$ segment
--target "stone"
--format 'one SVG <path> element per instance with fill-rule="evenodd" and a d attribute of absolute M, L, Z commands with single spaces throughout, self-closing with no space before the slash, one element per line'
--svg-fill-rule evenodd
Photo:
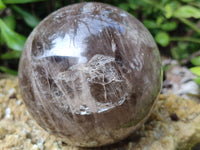
<path fill-rule="evenodd" d="M 68 144 L 83 147 L 94 147 L 114 143 L 125 138 L 140 127 L 149 117 L 161 88 L 162 76 L 161 62 L 158 49 L 151 35 L 148 31 L 135 17 L 120 9 L 106 4 L 98 3 L 79 3 L 62 8 L 51 14 L 42 21 L 33 31 L 27 40 L 21 57 L 19 69 L 19 87 L 25 104 L 29 112 L 41 127 L 50 133 L 59 137 Z"/>
<path fill-rule="evenodd" d="M 194 99 L 199 100 L 199 96 L 198 95 L 200 94 L 199 87 L 199 85 L 193 80 L 198 77 L 196 76 L 187 68 L 183 66 L 179 66 L 178 63 L 176 64 L 172 64 L 174 65 L 169 64 L 167 69 L 165 71 L 165 81 L 163 82 L 162 93 L 168 95 L 172 94 L 180 96 L 186 99 Z"/>

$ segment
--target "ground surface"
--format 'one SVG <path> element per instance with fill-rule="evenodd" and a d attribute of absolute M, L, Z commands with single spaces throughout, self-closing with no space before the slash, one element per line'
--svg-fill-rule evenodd
<path fill-rule="evenodd" d="M 193 100 L 188 98 L 184 98 L 170 94 L 165 91 L 165 94 L 161 94 L 157 102 L 156 107 L 151 116 L 144 126 L 140 130 L 133 134 L 128 138 L 121 142 L 110 146 L 99 148 L 97 149 L 108 150 L 173 150 L 178 149 L 183 150 L 187 150 L 193 147 L 193 149 L 197 148 L 200 141 L 200 105 L 198 100 Z M 36 124 L 34 120 L 31 118 L 24 105 L 20 94 L 19 94 L 17 78 L 9 78 L 0 78 L 0 150 L 77 150 L 82 148 L 72 147 L 61 141 L 57 138 L 50 135 Z"/>

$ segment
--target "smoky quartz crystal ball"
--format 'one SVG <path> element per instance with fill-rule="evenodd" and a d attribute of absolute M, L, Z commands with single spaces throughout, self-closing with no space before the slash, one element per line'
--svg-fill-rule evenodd
<path fill-rule="evenodd" d="M 113 143 L 125 138 L 141 126 L 147 119 L 154 105 L 161 88 L 162 76 L 161 62 L 158 49 L 151 35 L 141 22 L 128 13 L 120 9 L 106 4 L 92 2 L 90 3 L 81 3 L 68 6 L 60 9 L 54 12 L 44 19 L 33 31 L 30 35 L 27 40 L 21 57 L 19 69 L 19 86 L 25 104 L 29 112 L 39 125 L 51 134 L 55 135 L 70 145 L 85 147 L 95 147 Z"/>

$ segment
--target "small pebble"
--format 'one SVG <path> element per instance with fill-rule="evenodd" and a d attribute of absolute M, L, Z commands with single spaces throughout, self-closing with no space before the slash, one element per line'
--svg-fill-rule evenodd
<path fill-rule="evenodd" d="M 17 100 L 17 105 L 20 105 L 21 104 L 21 100 Z"/>
<path fill-rule="evenodd" d="M 14 93 L 10 95 L 9 98 L 12 99 L 16 98 L 16 94 Z"/>
<path fill-rule="evenodd" d="M 11 95 L 15 93 L 15 89 L 13 88 L 8 91 L 8 95 L 13 96 Z"/>
<path fill-rule="evenodd" d="M 179 119 L 176 113 L 172 113 L 171 115 L 170 113 L 170 117 L 172 121 L 178 121 Z"/>
<path fill-rule="evenodd" d="M 5 113 L 5 118 L 10 118 L 11 117 L 10 113 L 11 115 L 11 109 L 10 108 L 6 108 Z"/>

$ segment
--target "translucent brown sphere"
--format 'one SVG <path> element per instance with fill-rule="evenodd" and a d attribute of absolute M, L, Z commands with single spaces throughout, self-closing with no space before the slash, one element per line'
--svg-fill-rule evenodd
<path fill-rule="evenodd" d="M 96 3 L 81 3 L 69 6 L 60 9 L 46 17 L 34 30 L 30 35 L 25 45 L 20 62 L 19 73 L 19 84 L 22 95 L 27 108 L 30 113 L 40 126 L 50 133 L 62 138 L 63 141 L 71 145 L 86 147 L 95 147 L 113 143 L 125 138 L 131 134 L 143 124 L 148 117 L 152 109 L 161 88 L 162 76 L 161 64 L 159 52 L 155 43 L 152 37 L 145 27 L 134 17 L 121 9 L 106 4 Z"/>

